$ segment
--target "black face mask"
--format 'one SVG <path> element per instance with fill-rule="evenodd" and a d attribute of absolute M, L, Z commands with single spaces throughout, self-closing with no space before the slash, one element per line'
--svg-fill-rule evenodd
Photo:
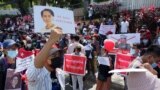
<path fill-rule="evenodd" d="M 53 69 L 60 68 L 62 67 L 63 63 L 63 57 L 54 57 L 56 58 L 52 58 L 51 61 L 51 66 Z"/>

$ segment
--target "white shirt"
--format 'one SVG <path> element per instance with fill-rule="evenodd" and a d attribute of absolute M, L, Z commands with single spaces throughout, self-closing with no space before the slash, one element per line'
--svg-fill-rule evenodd
<path fill-rule="evenodd" d="M 92 44 L 88 44 L 84 46 L 85 50 L 92 50 L 94 48 L 90 45 Z"/>
<path fill-rule="evenodd" d="M 67 51 L 67 54 L 72 54 L 73 53 L 76 46 L 80 46 L 81 48 L 81 54 L 82 52 L 85 56 L 85 50 L 83 45 L 77 42 L 73 42 L 75 43 L 70 44 Z"/>
<path fill-rule="evenodd" d="M 121 33 L 127 33 L 129 25 L 129 22 L 127 21 L 124 22 L 123 20 L 121 23 Z"/>
<path fill-rule="evenodd" d="M 50 72 L 44 67 L 40 69 L 36 68 L 33 63 L 32 63 L 30 67 L 27 69 L 26 74 L 28 81 L 28 90 L 52 90 L 52 81 L 50 76 Z"/>

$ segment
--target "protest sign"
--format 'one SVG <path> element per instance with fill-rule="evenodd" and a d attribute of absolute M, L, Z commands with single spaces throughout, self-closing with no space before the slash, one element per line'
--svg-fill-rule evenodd
<path fill-rule="evenodd" d="M 72 11 L 65 9 L 55 7 L 43 6 L 34 6 L 34 20 L 35 28 L 35 32 L 40 32 L 42 33 L 47 32 L 51 32 L 51 30 L 52 30 L 56 27 L 62 28 L 64 34 L 65 33 L 69 33 L 74 34 L 75 32 L 75 27 L 74 18 L 73 11 Z"/>
<path fill-rule="evenodd" d="M 115 69 L 127 69 L 132 61 L 136 58 L 134 57 L 133 56 L 128 54 L 124 54 L 118 53 L 116 58 L 115 65 Z"/>
<path fill-rule="evenodd" d="M 125 49 L 127 50 L 116 48 L 115 48 L 108 53 L 110 54 L 115 54 L 119 53 L 126 54 L 130 53 L 130 50 Z"/>
<path fill-rule="evenodd" d="M 140 42 L 140 33 L 135 33 L 131 34 L 114 34 L 108 35 L 108 39 L 111 39 L 117 43 L 121 43 L 126 42 L 128 44 L 139 44 Z M 125 41 L 124 42 L 124 40 L 125 40 Z"/>
<path fill-rule="evenodd" d="M 115 64 L 114 69 L 128 69 L 128 68 L 131 63 L 135 58 L 136 57 L 131 56 L 133 55 L 127 54 L 117 53 Z M 120 74 L 125 76 L 127 73 L 125 72 L 120 72 Z"/>
<path fill-rule="evenodd" d="M 64 71 L 66 71 L 68 73 L 78 75 L 84 75 L 85 74 L 86 62 L 86 57 L 73 55 L 66 54 L 64 57 L 64 66 L 63 67 Z"/>
<path fill-rule="evenodd" d="M 5 85 L 5 90 L 21 90 L 21 82 L 22 82 L 21 78 L 20 73 L 15 73 L 15 70 L 13 69 L 7 69 L 7 73 Z"/>
<path fill-rule="evenodd" d="M 117 69 L 109 71 L 109 73 L 120 73 L 133 72 L 146 72 L 148 70 L 144 69 L 138 69 L 131 68 L 127 69 Z"/>
<path fill-rule="evenodd" d="M 106 35 L 106 33 L 111 32 L 114 34 L 115 34 L 116 28 L 116 26 L 114 25 L 101 25 L 99 30 L 99 34 Z"/>
<path fill-rule="evenodd" d="M 108 57 L 100 57 L 100 55 L 97 59 L 99 64 L 110 66 L 110 62 Z"/>
<path fill-rule="evenodd" d="M 16 72 L 20 72 L 27 69 L 29 66 L 34 60 L 34 53 L 31 51 L 27 51 L 23 49 L 20 49 L 19 52 L 18 57 L 16 59 Z"/>

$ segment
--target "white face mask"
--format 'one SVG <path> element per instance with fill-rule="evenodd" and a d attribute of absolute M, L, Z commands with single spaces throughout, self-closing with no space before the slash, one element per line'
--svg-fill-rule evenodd
<path fill-rule="evenodd" d="M 40 43 L 40 46 L 43 47 L 45 45 L 42 43 Z"/>
<path fill-rule="evenodd" d="M 31 44 L 27 44 L 27 47 L 31 48 L 29 47 L 33 46 Z"/>
<path fill-rule="evenodd" d="M 132 55 L 136 53 L 135 49 L 131 49 L 130 53 L 132 54 Z"/>
<path fill-rule="evenodd" d="M 0 61 L 3 57 L 4 59 L 4 55 L 3 52 L 1 52 Z"/>
<path fill-rule="evenodd" d="M 88 39 L 88 43 L 91 43 L 93 41 L 89 40 Z"/>
<path fill-rule="evenodd" d="M 160 38 L 158 38 L 158 43 L 160 46 Z"/>
<path fill-rule="evenodd" d="M 149 40 L 145 39 L 142 41 L 144 44 L 145 45 L 147 45 L 148 41 Z"/>

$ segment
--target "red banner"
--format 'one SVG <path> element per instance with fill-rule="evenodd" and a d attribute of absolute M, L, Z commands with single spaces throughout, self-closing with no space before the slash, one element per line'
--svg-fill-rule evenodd
<path fill-rule="evenodd" d="M 127 54 L 125 54 L 117 53 L 117 55 L 115 63 L 115 69 L 128 69 L 128 68 L 131 63 L 131 62 L 136 58 L 131 55 Z M 120 74 L 125 76 L 127 73 L 120 73 Z"/>
<path fill-rule="evenodd" d="M 68 55 L 68 54 L 64 56 L 64 66 L 63 67 L 64 71 L 66 71 L 68 73 L 78 75 L 85 75 L 86 61 L 86 57 L 73 55 Z"/>
<path fill-rule="evenodd" d="M 115 69 L 127 69 L 130 64 L 130 63 L 136 58 L 131 55 L 126 54 L 122 54 L 118 53 L 117 56 L 115 63 Z"/>
<path fill-rule="evenodd" d="M 130 53 L 130 50 L 124 50 L 116 48 L 113 49 L 113 50 L 108 53 L 116 54 L 119 53 L 126 54 Z"/>

